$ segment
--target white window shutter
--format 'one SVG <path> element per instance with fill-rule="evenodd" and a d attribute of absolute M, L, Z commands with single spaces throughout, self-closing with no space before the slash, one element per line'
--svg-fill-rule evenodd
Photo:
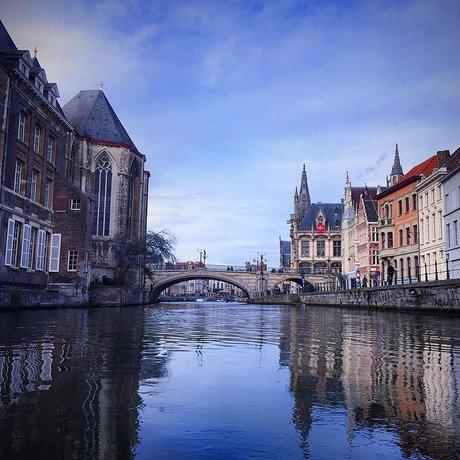
<path fill-rule="evenodd" d="M 49 272 L 58 272 L 59 270 L 60 251 L 61 241 L 61 234 L 52 234 L 51 237 L 50 255 L 49 266 Z"/>
<path fill-rule="evenodd" d="M 39 230 L 38 247 L 38 249 L 36 261 L 36 269 L 39 270 L 43 270 L 44 268 L 45 246 L 46 236 L 46 232 L 43 230 Z"/>
<path fill-rule="evenodd" d="M 25 224 L 23 228 L 23 236 L 22 247 L 20 265 L 21 268 L 28 268 L 30 249 L 30 244 L 31 226 L 27 224 Z"/>
<path fill-rule="evenodd" d="M 7 266 L 11 266 L 12 258 L 12 250 L 14 233 L 15 225 L 15 221 L 12 219 L 8 219 L 8 224 L 7 237 L 5 255 L 5 265 Z"/>

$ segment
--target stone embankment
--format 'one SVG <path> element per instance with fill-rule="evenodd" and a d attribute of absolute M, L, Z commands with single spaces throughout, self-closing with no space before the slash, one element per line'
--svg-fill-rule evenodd
<path fill-rule="evenodd" d="M 406 285 L 389 286 L 338 291 L 304 293 L 297 295 L 287 295 L 268 297 L 263 300 L 252 300 L 253 303 L 284 304 L 334 306 L 410 310 L 419 310 L 445 312 L 460 312 L 460 279 L 452 280 L 425 282 Z"/>

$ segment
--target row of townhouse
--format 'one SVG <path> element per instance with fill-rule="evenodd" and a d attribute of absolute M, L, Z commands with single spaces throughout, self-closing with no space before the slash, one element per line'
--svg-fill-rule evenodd
<path fill-rule="evenodd" d="M 457 224 L 460 220 L 460 148 L 452 154 L 446 150 L 440 151 L 416 165 L 404 174 L 400 162 L 398 146 L 396 145 L 393 167 L 387 181 L 387 186 L 367 187 L 352 187 L 347 175 L 344 200 L 343 241 L 344 248 L 343 259 L 344 273 L 349 280 L 355 278 L 359 284 L 366 278 L 368 285 L 376 285 L 385 282 L 405 282 L 444 279 L 448 277 L 460 277 L 460 237 Z"/>
<path fill-rule="evenodd" d="M 28 50 L 19 50 L 0 20 L 0 287 L 9 288 L 45 289 L 52 286 L 72 293 L 83 300 L 87 300 L 90 283 L 107 282 L 143 286 L 140 264 L 134 270 L 123 268 L 123 260 L 129 259 L 128 244 L 145 237 L 149 172 L 144 170 L 145 158 L 136 148 L 102 91 L 81 91 L 62 108 L 58 101 L 60 96 L 57 84 L 48 81 L 45 70 L 41 67 L 35 52 L 33 58 Z"/>

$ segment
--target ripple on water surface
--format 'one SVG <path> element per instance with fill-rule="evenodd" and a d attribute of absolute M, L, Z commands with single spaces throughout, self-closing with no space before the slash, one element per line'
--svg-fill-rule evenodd
<path fill-rule="evenodd" d="M 315 307 L 306 308 L 216 303 L 187 303 L 142 307 L 0 313 L 0 458 L 159 458 L 244 459 L 317 458 L 455 458 L 460 456 L 460 318 Z"/>

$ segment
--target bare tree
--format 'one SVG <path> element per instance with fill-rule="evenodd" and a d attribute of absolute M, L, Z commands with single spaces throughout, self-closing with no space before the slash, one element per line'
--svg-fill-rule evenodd
<path fill-rule="evenodd" d="M 119 265 L 117 278 L 118 283 L 124 285 L 135 281 L 135 277 L 142 275 L 141 284 L 145 276 L 151 280 L 153 274 L 152 265 L 167 262 L 175 262 L 176 258 L 174 254 L 175 250 L 176 237 L 166 230 L 162 230 L 158 232 L 152 231 L 148 231 L 144 240 L 132 240 L 128 242 L 120 242 L 117 246 L 117 253 Z"/>

